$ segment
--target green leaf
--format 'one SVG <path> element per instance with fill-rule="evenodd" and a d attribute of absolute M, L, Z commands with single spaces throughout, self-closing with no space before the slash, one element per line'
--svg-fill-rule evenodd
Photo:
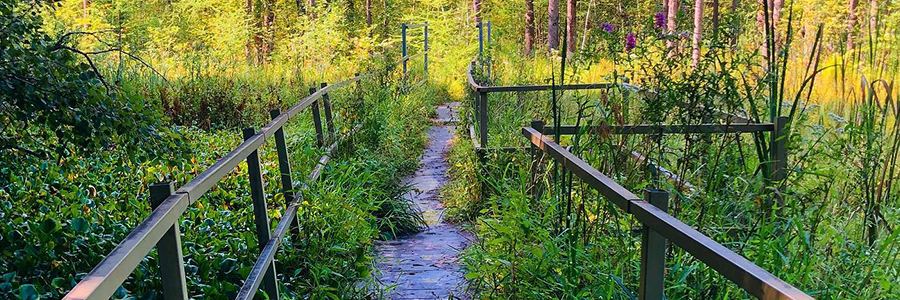
<path fill-rule="evenodd" d="M 35 300 L 40 299 L 40 297 L 34 285 L 30 284 L 24 284 L 19 287 L 19 298 L 25 300 Z"/>
<path fill-rule="evenodd" d="M 65 288 L 66 286 L 66 281 L 65 279 L 60 277 L 56 277 L 51 281 L 51 285 L 54 289 L 58 289 Z"/>
<path fill-rule="evenodd" d="M 60 226 L 59 222 L 52 218 L 48 218 L 41 222 L 40 228 L 42 232 L 47 233 L 51 233 L 57 231 L 60 227 Z"/>
<path fill-rule="evenodd" d="M 84 218 L 79 217 L 70 221 L 70 224 L 72 228 L 75 232 L 82 233 L 87 232 L 89 228 L 87 221 L 86 222 Z"/>

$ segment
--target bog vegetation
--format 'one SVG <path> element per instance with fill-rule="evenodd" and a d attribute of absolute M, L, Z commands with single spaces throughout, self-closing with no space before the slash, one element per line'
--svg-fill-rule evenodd
<path fill-rule="evenodd" d="M 473 58 L 488 71 L 473 74 L 484 85 L 554 84 L 612 82 L 629 84 L 608 90 L 516 93 L 490 96 L 490 147 L 526 146 L 519 130 L 533 119 L 570 125 L 697 124 L 718 122 L 721 110 L 765 122 L 789 116 L 788 163 L 785 179 L 773 183 L 767 169 L 769 138 L 766 134 L 610 135 L 598 130 L 563 138 L 570 151 L 632 191 L 655 187 L 671 192 L 669 213 L 813 297 L 824 299 L 900 299 L 900 272 L 897 221 L 900 217 L 900 185 L 897 164 L 900 142 L 900 105 L 895 84 L 900 68 L 900 4 L 895 1 L 762 0 L 758 1 L 680 0 L 418 1 L 0 0 L 0 299 L 61 298 L 150 212 L 147 186 L 164 181 L 185 184 L 241 142 L 240 129 L 265 125 L 271 109 L 290 107 L 309 94 L 309 88 L 374 71 L 385 74 L 332 95 L 339 118 L 364 124 L 328 167 L 322 181 L 313 185 L 299 214 L 304 230 L 300 240 L 286 240 L 278 257 L 281 289 L 287 298 L 378 298 L 381 291 L 373 280 L 373 243 L 420 230 L 424 225 L 413 205 L 399 197 L 408 190 L 399 179 L 415 170 L 433 104 L 451 100 L 463 102 L 463 117 L 450 158 L 452 181 L 443 193 L 453 219 L 477 234 L 477 241 L 461 256 L 473 299 L 635 299 L 640 262 L 640 225 L 583 184 L 548 167 L 537 175 L 547 192 L 532 198 L 531 157 L 526 153 L 492 152 L 480 161 L 468 139 L 472 99 L 466 81 L 466 67 Z M 246 167 L 239 167 L 181 218 L 189 295 L 206 299 L 233 298 L 257 256 Z M 750 297 L 723 277 L 676 246 L 666 254 L 666 296 L 672 299 L 725 299 Z M 404 79 L 398 65 L 401 22 L 430 22 L 429 80 L 422 86 Z M 307 113 L 286 127 L 296 179 L 310 172 L 320 154 Z M 160 299 L 157 256 L 152 251 L 113 297 L 121 299 Z M 264 173 L 272 220 L 286 204 L 276 184 L 279 172 L 272 146 L 263 148 Z M 648 171 L 646 161 L 633 160 L 633 151 L 671 171 L 682 180 L 672 181 Z M 491 41 L 479 55 L 476 23 L 492 22 Z M 422 59 L 410 61 L 410 70 L 421 76 Z M 421 45 L 422 36 L 411 32 L 410 45 Z M 348 131 L 353 122 L 335 122 Z"/>

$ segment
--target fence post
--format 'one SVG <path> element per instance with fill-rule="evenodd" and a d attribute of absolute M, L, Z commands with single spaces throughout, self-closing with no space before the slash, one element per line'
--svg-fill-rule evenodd
<path fill-rule="evenodd" d="M 424 71 L 427 76 L 428 73 L 428 53 L 429 49 L 428 38 L 428 22 L 425 22 L 424 25 Z"/>
<path fill-rule="evenodd" d="M 274 134 L 279 162 L 279 167 L 281 175 L 282 192 L 286 203 L 294 202 L 295 198 L 289 154 L 286 144 L 283 127 L 277 130 Z M 299 222 L 299 214 L 292 225 L 292 229 L 291 231 L 295 233 L 295 236 L 299 236 L 300 223 Z M 274 109 L 269 112 L 271 117 L 273 120 L 280 115 L 281 111 L 278 109 Z"/>
<path fill-rule="evenodd" d="M 644 300 L 660 300 L 664 298 L 665 256 L 666 248 L 666 239 L 662 236 L 644 225 L 642 230 L 641 261 L 639 292 L 639 299 Z M 667 211 L 668 203 L 668 192 L 656 189 L 646 189 L 644 192 L 644 200 L 664 211 Z"/>
<path fill-rule="evenodd" d="M 363 80 L 358 80 L 355 84 L 356 104 L 352 112 L 350 112 L 347 114 L 353 116 L 352 123 L 355 124 L 358 120 L 361 114 L 364 105 L 364 101 L 363 96 L 361 90 L 361 81 Z M 360 73 L 357 72 L 353 75 L 356 77 L 360 77 Z"/>
<path fill-rule="evenodd" d="M 477 25 L 478 29 L 479 57 L 482 57 L 483 55 L 483 23 L 479 21 Z"/>
<path fill-rule="evenodd" d="M 540 197 L 540 191 L 539 191 L 537 174 L 540 166 L 540 162 L 538 157 L 543 157 L 537 154 L 542 153 L 532 142 L 531 144 L 532 165 L 531 168 L 531 180 L 532 184 L 531 191 L 533 198 L 537 201 Z M 543 120 L 531 120 L 531 127 L 543 134 L 544 130 L 545 124 Z"/>
<path fill-rule="evenodd" d="M 311 108 L 313 120 L 316 133 L 317 143 L 318 147 L 323 147 L 325 143 L 324 140 L 324 136 L 322 127 L 320 114 L 318 100 L 313 101 L 310 108 Z M 310 96 L 316 92 L 316 88 L 310 88 Z"/>
<path fill-rule="evenodd" d="M 786 143 L 788 138 L 786 127 L 790 122 L 789 118 L 785 116 L 781 116 L 775 119 L 774 130 L 772 133 L 772 140 L 770 148 L 771 154 L 770 158 L 771 162 L 770 173 L 771 171 L 771 182 L 773 187 L 777 187 L 781 181 L 785 179 L 786 175 L 787 155 Z M 783 205 L 783 198 L 780 193 L 776 191 L 775 194 L 775 198 L 780 208 Z"/>
<path fill-rule="evenodd" d="M 492 45 L 491 38 L 491 29 L 492 31 L 491 21 L 487 21 L 487 44 L 490 50 Z M 489 55 L 486 60 L 487 60 L 487 66 L 486 77 L 491 80 L 492 61 L 492 57 Z M 490 51 L 489 52 L 490 55 Z"/>
<path fill-rule="evenodd" d="M 323 102 L 324 110 L 329 137 L 332 140 L 336 139 L 335 134 L 335 130 L 333 120 L 332 107 L 330 102 L 330 98 L 327 92 L 323 96 Z M 329 85 L 326 82 L 321 83 L 321 88 L 324 89 Z"/>
<path fill-rule="evenodd" d="M 248 174 L 250 178 L 251 196 L 253 203 L 253 207 L 256 233 L 258 240 L 259 250 L 261 251 L 269 241 L 271 237 L 270 227 L 267 212 L 267 207 L 261 169 L 259 160 L 258 149 L 252 152 L 247 158 Z M 263 289 L 271 299 L 278 299 L 279 297 L 275 273 L 275 267 L 274 262 L 268 266 L 263 279 Z M 243 136 L 245 141 L 249 139 L 255 135 L 255 130 L 252 128 L 243 128 Z"/>
<path fill-rule="evenodd" d="M 168 300 L 181 299 L 188 299 L 180 236 L 180 232 L 178 220 L 168 230 L 157 243 L 158 254 L 158 258 L 162 282 L 164 299 Z M 165 199 L 174 194 L 174 187 L 173 182 L 152 184 L 149 189 L 151 209 L 156 209 Z"/>
<path fill-rule="evenodd" d="M 407 74 L 407 63 L 408 61 L 406 57 L 407 55 L 407 26 L 406 22 L 401 24 L 402 34 L 402 50 L 403 70 L 404 78 Z"/>
<path fill-rule="evenodd" d="M 479 113 L 480 134 L 481 146 L 483 148 L 488 148 L 488 129 L 487 100 L 488 96 L 487 92 L 483 92 L 479 91 L 478 101 L 480 106 Z"/>

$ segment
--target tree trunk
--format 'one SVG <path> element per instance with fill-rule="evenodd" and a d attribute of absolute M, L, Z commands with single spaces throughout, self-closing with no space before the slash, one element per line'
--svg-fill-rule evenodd
<path fill-rule="evenodd" d="M 567 0 L 567 9 L 566 28 L 566 32 L 567 52 L 572 53 L 575 51 L 576 47 L 575 31 L 577 9 L 576 11 L 577 0 Z"/>
<path fill-rule="evenodd" d="M 719 4 L 719 0 L 712 0 L 712 32 L 717 33 L 719 27 L 720 21 Z"/>
<path fill-rule="evenodd" d="M 703 3 L 704 0 L 695 0 L 694 19 L 694 27 L 692 49 L 692 66 L 695 67 L 698 65 L 700 56 L 700 44 L 702 36 L 702 29 Z"/>
<path fill-rule="evenodd" d="M 316 18 L 316 8 L 317 10 L 316 0 L 309 0 L 308 5 L 308 12 L 310 17 L 312 18 Z"/>
<path fill-rule="evenodd" d="M 851 52 L 854 47 L 855 30 L 857 23 L 857 16 L 856 11 L 858 3 L 858 0 L 850 0 L 848 14 L 848 24 L 847 47 L 847 53 Z"/>
<path fill-rule="evenodd" d="M 548 47 L 550 50 L 554 50 L 558 49 L 559 45 L 559 5 L 558 0 L 549 0 L 548 13 L 549 16 L 548 21 Z"/>
<path fill-rule="evenodd" d="M 372 19 L 371 4 L 371 0 L 366 0 L 365 9 L 366 19 L 366 23 L 368 27 L 371 27 L 373 23 Z M 371 32 L 370 35 L 371 37 Z"/>
<path fill-rule="evenodd" d="M 482 21 L 481 20 L 481 0 L 473 0 L 473 9 L 475 24 L 477 24 Z"/>
<path fill-rule="evenodd" d="M 265 9 L 262 27 L 264 31 L 263 37 L 262 54 L 260 58 L 261 62 L 265 62 L 266 58 L 273 52 L 274 48 L 274 29 L 275 31 L 274 25 L 275 15 L 274 11 L 275 7 L 275 0 L 266 0 L 264 3 L 264 7 Z"/>
<path fill-rule="evenodd" d="M 89 0 L 82 0 L 83 16 L 84 20 L 88 18 L 88 9 L 90 2 Z"/>
<path fill-rule="evenodd" d="M 774 0 L 772 3 L 772 20 L 771 18 L 772 23 L 773 35 L 774 36 L 776 53 L 777 54 L 780 49 L 781 45 L 781 36 L 778 29 L 780 27 L 778 26 L 784 2 L 784 0 Z"/>
<path fill-rule="evenodd" d="M 528 55 L 532 54 L 533 48 L 535 35 L 534 14 L 534 5 L 533 0 L 525 0 L 526 7 L 525 22 L 525 54 Z"/>
<path fill-rule="evenodd" d="M 589 34 L 589 28 L 590 22 L 589 22 L 591 14 L 592 7 L 594 6 L 594 0 L 591 0 L 589 4 L 588 8 L 584 22 L 584 26 L 581 44 L 580 47 L 580 51 L 583 52 L 586 46 L 586 42 Z"/>
<path fill-rule="evenodd" d="M 676 20 L 677 14 L 679 7 L 679 0 L 668 0 L 667 11 L 667 32 L 670 36 L 670 38 L 667 42 L 667 47 L 669 50 L 671 55 L 678 45 L 677 41 L 678 37 L 675 36 L 676 26 Z"/>

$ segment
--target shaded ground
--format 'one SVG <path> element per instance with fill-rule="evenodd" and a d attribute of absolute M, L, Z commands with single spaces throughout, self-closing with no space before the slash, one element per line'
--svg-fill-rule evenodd
<path fill-rule="evenodd" d="M 380 242 L 377 246 L 377 253 L 379 260 L 376 266 L 381 272 L 378 279 L 386 287 L 394 287 L 385 295 L 390 299 L 438 299 L 459 298 L 466 299 L 464 274 L 457 262 L 459 252 L 469 244 L 471 236 L 459 228 L 444 221 L 443 214 L 443 205 L 439 196 L 440 188 L 450 180 L 447 176 L 448 164 L 446 156 L 453 142 L 454 126 L 450 125 L 455 121 L 457 103 L 437 107 L 438 118 L 434 120 L 437 125 L 431 127 L 428 132 L 429 142 L 420 160 L 422 165 L 411 177 L 404 179 L 413 186 L 413 191 L 405 196 L 417 205 L 429 227 L 423 232 L 396 240 Z"/>

